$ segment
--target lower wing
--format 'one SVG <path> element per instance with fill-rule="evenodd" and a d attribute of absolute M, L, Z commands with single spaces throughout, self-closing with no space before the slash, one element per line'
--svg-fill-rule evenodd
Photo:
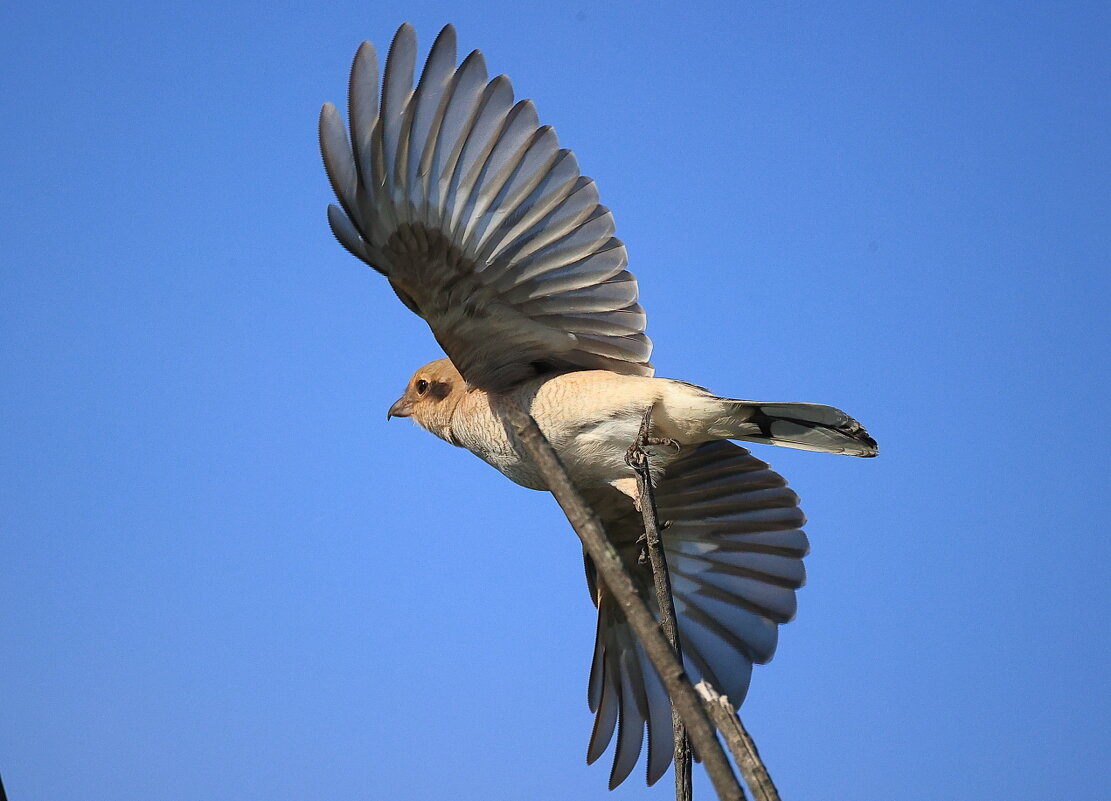
<path fill-rule="evenodd" d="M 671 464 L 655 490 L 662 539 L 672 583 L 685 668 L 694 681 L 705 679 L 738 708 L 747 693 L 752 664 L 770 661 L 777 645 L 778 625 L 789 621 L 796 612 L 795 590 L 805 582 L 802 559 L 808 551 L 808 541 L 801 527 L 805 521 L 794 492 L 787 488 L 785 479 L 737 444 L 721 441 L 700 445 Z M 652 784 L 667 771 L 673 752 L 670 699 L 616 602 L 596 579 L 593 565 L 587 556 L 587 574 L 593 599 L 598 607 L 598 630 L 589 684 L 589 704 L 596 717 L 588 751 L 588 763 L 602 756 L 617 729 L 617 742 L 610 784 L 614 788 L 630 774 L 640 755 L 646 725 L 648 730 L 647 783 Z M 607 488 L 588 495 L 650 609 L 658 616 L 650 567 L 640 560 L 643 521 L 627 496 Z"/>

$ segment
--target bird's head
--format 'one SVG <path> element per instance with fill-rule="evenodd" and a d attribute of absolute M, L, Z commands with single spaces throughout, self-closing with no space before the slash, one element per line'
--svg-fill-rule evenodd
<path fill-rule="evenodd" d="M 416 371 L 411 378 L 404 393 L 389 409 L 387 417 L 410 417 L 423 428 L 445 439 L 449 439 L 451 417 L 455 407 L 466 390 L 466 382 L 448 358 L 442 358 L 427 364 Z"/>

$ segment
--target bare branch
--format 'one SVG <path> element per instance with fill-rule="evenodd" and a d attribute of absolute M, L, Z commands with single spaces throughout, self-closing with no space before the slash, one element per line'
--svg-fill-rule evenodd
<path fill-rule="evenodd" d="M 778 792 L 767 771 L 754 742 L 743 725 L 727 696 L 722 696 L 707 682 L 701 681 L 696 685 L 696 689 L 702 697 L 707 711 L 717 727 L 721 732 L 756 801 L 781 801 Z"/>
<path fill-rule="evenodd" d="M 669 573 L 660 538 L 658 518 L 648 456 L 644 448 L 650 441 L 652 410 L 651 406 L 644 414 L 637 441 L 629 450 L 627 460 L 637 475 L 638 497 L 644 524 L 647 551 L 652 570 L 655 590 L 660 612 L 663 631 L 678 660 L 682 663 L 682 651 Z M 673 702 L 672 713 L 674 747 L 675 801 L 693 801 L 692 781 L 691 754 L 683 721 Z"/>
<path fill-rule="evenodd" d="M 699 698 L 683 668 L 648 608 L 640 597 L 618 554 L 609 541 L 600 522 L 574 486 L 555 452 L 531 416 L 523 408 L 511 403 L 505 407 L 516 436 L 546 480 L 548 487 L 562 508 L 595 564 L 600 577 L 619 605 L 653 665 L 687 728 L 694 746 L 700 755 L 719 798 L 723 801 L 743 801 L 744 795 Z"/>

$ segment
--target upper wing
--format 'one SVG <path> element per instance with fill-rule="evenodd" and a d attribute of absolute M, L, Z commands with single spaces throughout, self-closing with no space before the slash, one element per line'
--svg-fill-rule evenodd
<path fill-rule="evenodd" d="M 705 679 L 739 708 L 747 691 L 752 665 L 771 660 L 777 644 L 778 624 L 790 621 L 796 610 L 795 591 L 805 580 L 802 558 L 809 550 L 797 497 L 783 478 L 743 448 L 725 440 L 699 446 L 672 463 L 655 491 L 662 541 L 671 578 L 685 667 L 694 680 Z M 645 724 L 648 729 L 648 782 L 653 784 L 669 766 L 673 752 L 670 703 L 663 685 L 613 597 L 599 589 L 589 557 L 586 568 L 593 597 L 598 606 L 598 629 L 589 685 L 589 704 L 596 717 L 587 757 L 591 763 L 605 751 L 617 725 L 617 743 L 610 783 L 611 788 L 625 779 L 639 758 Z M 590 493 L 590 499 L 650 608 L 658 616 L 650 566 L 639 561 L 643 521 L 627 496 L 608 488 Z"/>
<path fill-rule="evenodd" d="M 605 369 L 626 374 L 651 375 L 651 343 L 644 334 L 645 314 L 637 302 L 637 287 L 609 210 L 600 204 L 593 180 L 581 176 L 574 154 L 560 147 L 551 126 L 540 126 L 532 101 L 513 102 L 513 89 L 504 74 L 488 82 L 483 55 L 476 49 L 456 68 L 456 35 L 450 24 L 439 33 L 415 90 L 416 39 L 408 23 L 398 29 L 388 54 L 378 103 L 379 70 L 375 48 L 365 41 L 355 56 L 349 87 L 350 140 L 334 105 L 322 108 L 319 131 L 325 168 L 341 206 L 330 205 L 328 219 L 337 238 L 349 251 L 384 274 L 405 304 L 428 322 L 439 343 L 470 385 L 497 391 L 550 369 Z"/>

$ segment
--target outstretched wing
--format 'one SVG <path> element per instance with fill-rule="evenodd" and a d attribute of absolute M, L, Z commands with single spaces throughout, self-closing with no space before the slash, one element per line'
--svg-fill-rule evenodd
<path fill-rule="evenodd" d="M 378 102 L 379 65 L 374 47 L 364 42 L 354 59 L 349 88 L 350 140 L 335 105 L 324 105 L 318 130 L 325 167 L 340 205 L 329 206 L 328 219 L 338 240 L 352 253 L 382 273 L 406 305 L 426 320 L 440 344 L 470 385 L 497 392 L 552 369 L 605 369 L 624 374 L 651 375 L 651 343 L 644 334 L 645 314 L 637 302 L 637 287 L 609 210 L 599 203 L 594 181 L 581 175 L 573 153 L 559 147 L 553 128 L 540 125 L 531 100 L 514 101 L 512 87 L 504 74 L 488 81 L 484 59 L 476 49 L 456 68 L 456 35 L 450 24 L 439 33 L 414 90 L 416 43 L 414 29 L 406 23 L 396 33 L 387 58 Z"/>
<path fill-rule="evenodd" d="M 662 539 L 672 583 L 685 668 L 695 681 L 704 678 L 738 707 L 747 693 L 752 664 L 770 661 L 777 645 L 778 625 L 793 618 L 796 608 L 795 590 L 804 583 L 803 557 L 809 550 L 797 497 L 783 478 L 743 448 L 725 440 L 699 446 L 672 463 L 655 491 Z M 589 704 L 596 717 L 588 751 L 588 763 L 601 757 L 617 729 L 617 742 L 610 782 L 611 789 L 625 779 L 638 761 L 647 724 L 649 785 L 662 777 L 672 759 L 671 701 L 618 605 L 597 581 L 588 556 L 587 571 L 592 596 L 598 606 L 598 630 L 589 683 Z M 639 560 L 643 522 L 627 496 L 608 489 L 591 493 L 591 501 L 648 604 L 658 616 L 650 567 Z"/>

